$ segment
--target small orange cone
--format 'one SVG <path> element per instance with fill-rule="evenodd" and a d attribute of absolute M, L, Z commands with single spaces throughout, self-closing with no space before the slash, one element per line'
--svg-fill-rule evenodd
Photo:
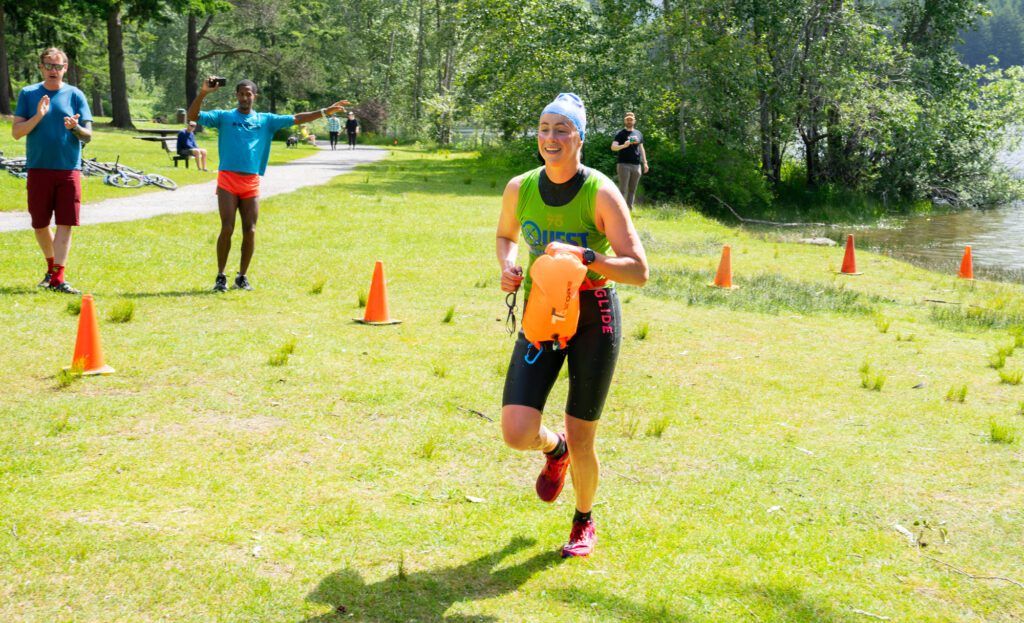
<path fill-rule="evenodd" d="M 391 319 L 389 316 L 386 287 L 384 277 L 384 267 L 382 261 L 376 261 L 364 317 L 360 319 L 353 320 L 362 324 L 381 325 L 397 324 L 402 321 Z"/>
<path fill-rule="evenodd" d="M 77 338 L 71 368 L 81 370 L 83 375 L 112 374 L 115 370 L 111 367 L 104 364 L 97 320 L 92 295 L 87 293 L 82 297 Z"/>
<path fill-rule="evenodd" d="M 714 281 L 710 286 L 726 289 L 734 289 L 732 282 L 731 255 L 731 250 L 729 245 L 724 245 L 720 262 Z"/>
<path fill-rule="evenodd" d="M 974 280 L 971 245 L 966 245 L 959 271 L 958 277 L 963 279 Z"/>
<path fill-rule="evenodd" d="M 841 274 L 852 275 L 860 275 L 863 273 L 857 272 L 856 268 L 855 253 L 854 237 L 851 233 L 847 238 L 844 258 L 841 270 Z"/>

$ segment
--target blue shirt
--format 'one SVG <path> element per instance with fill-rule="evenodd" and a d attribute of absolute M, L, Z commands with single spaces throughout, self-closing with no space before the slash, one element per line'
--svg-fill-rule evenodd
<path fill-rule="evenodd" d="M 273 136 L 279 129 L 293 125 L 295 121 L 294 116 L 255 112 L 245 115 L 235 110 L 200 111 L 198 121 L 201 125 L 219 130 L 218 142 L 220 163 L 218 169 L 245 174 L 265 174 Z"/>
<path fill-rule="evenodd" d="M 36 115 L 38 103 L 45 94 L 50 97 L 50 107 L 46 115 L 26 137 L 27 169 L 77 170 L 81 168 L 81 141 L 64 126 L 64 117 L 79 114 L 79 123 L 92 122 L 91 112 L 84 94 L 77 88 L 64 83 L 58 91 L 47 90 L 41 82 L 23 88 L 19 95 L 15 116 L 30 119 Z"/>
<path fill-rule="evenodd" d="M 177 136 L 177 142 L 176 151 L 180 152 L 184 150 L 189 150 L 197 148 L 197 144 L 194 133 L 189 131 L 186 129 L 179 132 Z"/>

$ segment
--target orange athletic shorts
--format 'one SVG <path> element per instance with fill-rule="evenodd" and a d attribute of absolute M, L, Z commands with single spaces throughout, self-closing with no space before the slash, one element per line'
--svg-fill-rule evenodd
<path fill-rule="evenodd" d="M 237 196 L 240 199 L 246 199 L 259 196 L 260 186 L 260 176 L 256 174 L 246 174 L 230 171 L 218 170 L 217 186 L 222 189 Z"/>

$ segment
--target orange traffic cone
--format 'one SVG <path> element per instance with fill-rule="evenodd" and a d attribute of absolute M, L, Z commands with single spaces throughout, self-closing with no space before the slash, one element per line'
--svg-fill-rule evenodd
<path fill-rule="evenodd" d="M 974 279 L 973 270 L 972 253 L 970 245 L 966 245 L 959 271 L 958 277 L 963 279 L 972 280 Z"/>
<path fill-rule="evenodd" d="M 397 324 L 402 321 L 391 319 L 389 316 L 386 287 L 384 277 L 384 267 L 382 261 L 377 261 L 374 270 L 366 308 L 363 318 L 353 320 L 363 324 L 380 325 Z"/>
<path fill-rule="evenodd" d="M 104 364 L 97 320 L 92 295 L 86 293 L 82 298 L 79 319 L 78 331 L 71 369 L 80 370 L 84 375 L 112 374 L 115 370 L 111 367 Z"/>
<path fill-rule="evenodd" d="M 729 245 L 724 245 L 720 262 L 714 281 L 710 286 L 726 289 L 735 289 L 732 283 L 731 252 Z"/>
<path fill-rule="evenodd" d="M 841 270 L 841 274 L 852 275 L 860 275 L 863 273 L 857 272 L 856 268 L 855 253 L 854 237 L 851 233 L 847 238 L 844 258 Z"/>

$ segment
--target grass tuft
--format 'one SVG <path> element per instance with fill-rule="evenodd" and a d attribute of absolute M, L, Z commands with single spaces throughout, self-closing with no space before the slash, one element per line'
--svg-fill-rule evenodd
<path fill-rule="evenodd" d="M 886 377 L 884 373 L 873 370 L 869 360 L 865 360 L 859 369 L 861 380 L 861 387 L 874 391 L 881 391 L 886 381 Z"/>
<path fill-rule="evenodd" d="M 958 387 L 956 386 L 951 387 L 947 392 L 945 399 L 946 401 L 964 403 L 967 395 L 968 389 L 966 383 Z"/>
<path fill-rule="evenodd" d="M 81 362 L 79 362 L 70 368 L 59 370 L 55 377 L 57 386 L 57 389 L 64 389 L 70 386 L 76 381 L 82 378 L 83 374 L 82 372 L 84 367 Z"/>
<path fill-rule="evenodd" d="M 646 430 L 646 435 L 649 437 L 661 438 L 671 423 L 669 416 L 664 416 L 651 420 L 648 424 Z"/>
<path fill-rule="evenodd" d="M 1013 444 L 1016 440 L 1016 431 L 1014 427 L 1009 424 L 1004 423 L 992 418 L 989 423 L 989 440 L 991 443 L 1004 444 Z"/>
<path fill-rule="evenodd" d="M 1003 354 L 997 352 L 990 356 L 988 366 L 992 368 L 997 370 L 1001 369 L 1005 366 L 1006 356 Z"/>
<path fill-rule="evenodd" d="M 135 305 L 134 301 L 129 300 L 125 300 L 117 303 L 113 306 L 108 316 L 108 321 L 115 323 L 125 323 L 129 322 L 133 319 L 135 311 Z"/>
<path fill-rule="evenodd" d="M 365 308 L 367 304 L 368 296 L 367 292 L 361 289 L 357 294 L 357 304 L 359 308 Z"/>
<path fill-rule="evenodd" d="M 317 295 L 321 294 L 323 290 L 326 283 L 326 278 L 321 278 L 315 281 L 309 290 L 309 295 Z"/>
<path fill-rule="evenodd" d="M 435 363 L 432 367 L 432 372 L 435 377 L 439 378 L 443 378 L 447 377 L 448 373 L 448 369 L 445 363 Z"/>
<path fill-rule="evenodd" d="M 649 333 L 649 326 L 647 322 L 642 322 L 634 329 L 633 336 L 638 340 L 645 340 Z"/>
<path fill-rule="evenodd" d="M 454 316 L 455 310 L 455 306 L 450 306 L 446 312 L 446 313 L 442 320 L 442 323 L 448 324 L 452 323 Z"/>
<path fill-rule="evenodd" d="M 1019 369 L 1013 370 L 1002 369 L 999 370 L 1000 382 L 1004 384 L 1013 385 L 1019 385 L 1024 377 L 1024 371 Z"/>
<path fill-rule="evenodd" d="M 623 436 L 631 439 L 635 437 L 639 431 L 640 421 L 638 417 L 632 414 L 625 414 L 621 420 L 622 432 Z"/>
<path fill-rule="evenodd" d="M 268 359 L 268 364 L 272 366 L 279 367 L 286 365 L 288 362 L 290 355 L 294 353 L 297 343 L 296 339 L 293 337 L 287 340 L 276 352 L 272 353 Z"/>
<path fill-rule="evenodd" d="M 74 316 L 80 315 L 81 311 L 81 299 L 76 299 L 68 302 L 67 304 L 66 311 L 69 315 Z"/>
<path fill-rule="evenodd" d="M 1024 313 L 1006 312 L 997 310 L 974 307 L 962 308 L 943 306 L 933 306 L 930 311 L 930 320 L 942 328 L 957 331 L 962 331 L 972 329 L 1003 329 L 1024 324 Z"/>
<path fill-rule="evenodd" d="M 875 317 L 875 325 L 879 332 L 883 334 L 887 333 L 889 329 L 891 323 L 890 319 L 880 315 Z"/>

